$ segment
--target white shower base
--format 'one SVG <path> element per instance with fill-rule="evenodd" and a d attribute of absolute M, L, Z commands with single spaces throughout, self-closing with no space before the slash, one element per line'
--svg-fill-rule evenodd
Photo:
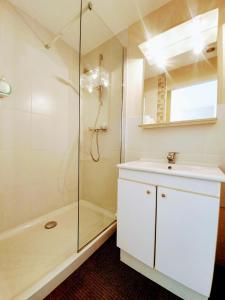
<path fill-rule="evenodd" d="M 112 225 L 96 238 L 81 251 L 77 254 L 77 204 L 71 204 L 16 228 L 0 234 L 0 300 L 9 300 L 42 299 L 87 259 L 115 230 L 115 223 Z M 86 201 L 81 201 L 80 212 L 80 246 L 86 243 L 114 221 L 114 215 Z M 48 230 L 44 229 L 44 224 L 51 220 L 55 220 L 58 224 L 55 228 Z"/>

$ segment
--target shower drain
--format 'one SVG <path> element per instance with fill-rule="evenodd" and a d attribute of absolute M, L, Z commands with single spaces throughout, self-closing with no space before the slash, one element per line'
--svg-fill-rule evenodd
<path fill-rule="evenodd" d="M 50 221 L 46 223 L 44 227 L 46 228 L 44 229 L 51 229 L 57 226 L 57 222 L 55 221 Z"/>

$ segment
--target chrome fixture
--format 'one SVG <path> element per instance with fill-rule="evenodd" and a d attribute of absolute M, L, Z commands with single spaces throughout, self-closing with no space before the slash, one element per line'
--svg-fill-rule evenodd
<path fill-rule="evenodd" d="M 95 127 L 96 128 L 92 127 L 89 127 L 89 131 L 93 132 L 91 131 L 100 132 L 106 132 L 107 130 L 107 126 L 101 126 L 97 128 Z"/>
<path fill-rule="evenodd" d="M 89 70 L 85 68 L 80 80 L 81 87 L 85 90 L 87 90 L 90 94 L 93 93 L 94 90 L 98 90 L 100 94 L 99 99 L 100 100 L 102 101 L 102 94 L 104 86 L 105 88 L 109 86 L 109 73 L 105 70 L 103 69 L 102 64 L 103 60 L 103 56 L 101 53 L 99 56 L 99 66 L 93 69 Z"/>
<path fill-rule="evenodd" d="M 93 161 L 95 162 L 99 162 L 100 158 L 99 137 L 99 133 L 102 132 L 106 132 L 108 128 L 106 127 L 108 126 L 99 126 L 98 122 L 101 114 L 103 103 L 103 92 L 105 87 L 106 89 L 109 85 L 109 74 L 102 68 L 103 60 L 104 59 L 102 54 L 100 54 L 99 57 L 99 66 L 96 68 L 92 70 L 84 70 L 84 74 L 81 77 L 81 83 L 80 81 L 81 87 L 85 90 L 87 90 L 91 95 L 94 90 L 98 91 L 98 100 L 99 100 L 97 113 L 95 121 L 93 125 L 93 127 L 89 127 L 89 131 L 91 132 L 90 149 L 90 155 Z M 94 143 L 94 138 L 95 140 L 96 150 L 96 154 L 94 154 L 94 149 L 93 151 Z"/>
<path fill-rule="evenodd" d="M 4 77 L 0 77 L 0 98 L 8 97 L 11 94 L 12 90 L 11 86 L 10 85 L 5 79 Z"/>
<path fill-rule="evenodd" d="M 176 152 L 169 152 L 167 156 L 168 163 L 173 164 L 175 164 L 176 160 L 176 154 L 179 154 Z"/>
<path fill-rule="evenodd" d="M 46 223 L 44 227 L 46 229 L 51 229 L 56 227 L 57 226 L 57 222 L 55 221 L 50 221 Z"/>
<path fill-rule="evenodd" d="M 206 51 L 206 53 L 211 53 L 215 51 L 216 51 L 216 46 L 210 46 Z"/>

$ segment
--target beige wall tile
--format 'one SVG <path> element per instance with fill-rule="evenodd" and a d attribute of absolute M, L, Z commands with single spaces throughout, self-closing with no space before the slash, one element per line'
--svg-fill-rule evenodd
<path fill-rule="evenodd" d="M 90 155 L 90 142 L 91 134 L 88 128 L 93 126 L 96 117 L 98 106 L 98 93 L 94 92 L 88 96 L 88 92 L 83 92 L 82 99 L 82 120 L 81 161 L 81 174 L 80 178 L 81 188 L 81 199 L 89 201 L 99 206 L 112 212 L 116 212 L 117 186 L 117 178 L 118 174 L 116 165 L 120 162 L 121 138 L 121 121 L 122 100 L 123 52 L 123 48 L 117 39 L 113 38 L 97 48 L 83 57 L 83 65 L 93 68 L 97 67 L 99 63 L 99 54 L 103 54 L 103 66 L 110 75 L 110 86 L 104 92 L 103 103 L 103 110 L 106 116 L 106 124 L 108 128 L 107 132 L 99 134 L 99 141 L 101 158 L 98 163 L 92 162 Z M 107 107 L 105 105 L 107 100 Z"/>
<path fill-rule="evenodd" d="M 181 0 L 172 0 L 167 4 L 144 18 L 143 22 L 139 22 L 133 25 L 129 29 L 129 34 L 127 64 L 127 77 L 126 114 L 126 160 L 134 160 L 142 158 L 151 159 L 161 159 L 165 160 L 167 152 L 172 151 L 179 151 L 178 162 L 184 162 L 202 164 L 212 164 L 217 165 L 225 170 L 225 143 L 224 139 L 225 117 L 225 87 L 224 83 L 225 77 L 224 69 L 225 59 L 225 49 L 224 45 L 225 37 L 224 33 L 225 23 L 225 2 L 218 0 L 213 1 L 195 0 L 189 0 L 185 1 Z M 187 20 L 192 16 L 199 14 L 219 6 L 220 19 L 219 20 L 218 67 L 219 89 L 218 122 L 214 125 L 210 125 L 192 126 L 176 128 L 142 129 L 137 127 L 142 121 L 143 75 L 143 61 L 140 53 L 137 49 L 137 45 L 147 39 L 147 37 L 155 35 Z M 222 204 L 224 201 L 224 192 L 222 195 Z"/>
<path fill-rule="evenodd" d="M 1 0 L 0 5 L 0 40 L 1 48 L 0 69 L 2 73 L 12 85 L 13 91 L 12 95 L 6 99 L 0 100 L 0 211 L 0 231 L 8 229 L 77 200 L 77 149 L 78 127 L 78 96 L 70 85 L 78 87 L 78 56 L 72 48 L 60 41 L 50 50 L 45 49 L 43 43 L 51 39 L 52 35 L 36 22 L 24 14 L 20 14 L 8 2 Z"/>

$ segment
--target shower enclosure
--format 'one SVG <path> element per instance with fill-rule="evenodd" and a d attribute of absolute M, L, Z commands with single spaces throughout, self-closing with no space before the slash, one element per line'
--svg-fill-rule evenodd
<path fill-rule="evenodd" d="M 121 159 L 122 99 L 123 65 L 123 47 L 106 23 L 100 7 L 87 1 L 57 0 L 38 1 L 32 0 L 0 0 L 0 74 L 12 86 L 12 93 L 7 97 L 0 98 L 0 274 L 0 299 L 27 299 L 63 270 L 79 265 L 77 259 L 95 244 L 96 237 L 104 235 L 105 230 L 116 221 L 116 195 L 117 165 Z"/>
<path fill-rule="evenodd" d="M 79 178 L 79 221 L 78 248 L 80 249 L 115 221 L 116 217 L 117 165 L 121 159 L 121 128 L 122 98 L 123 64 L 123 48 L 117 37 L 115 37 L 105 22 L 100 16 L 93 5 L 88 13 L 82 15 L 81 20 L 81 42 L 80 49 L 81 53 L 80 70 L 80 133 Z M 92 36 L 93 44 L 89 41 Z"/>

